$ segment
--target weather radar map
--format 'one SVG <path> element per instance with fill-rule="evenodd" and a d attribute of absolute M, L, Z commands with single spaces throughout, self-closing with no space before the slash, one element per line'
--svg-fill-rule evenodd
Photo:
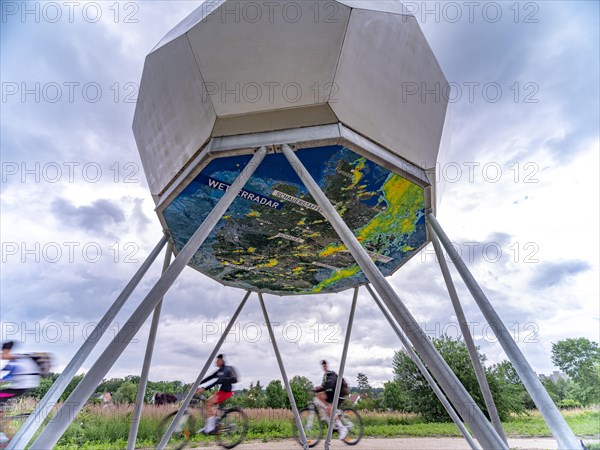
<path fill-rule="evenodd" d="M 189 264 L 189 265 L 225 285 L 279 295 L 302 295 L 342 291 L 368 281 L 283 154 L 268 154 Z M 297 155 L 384 275 L 389 275 L 401 266 L 426 244 L 426 233 L 423 188 L 385 169 L 342 146 L 329 146 L 299 150 Z M 176 251 L 180 251 L 250 160 L 252 155 L 216 158 L 162 212 L 174 240 Z"/>

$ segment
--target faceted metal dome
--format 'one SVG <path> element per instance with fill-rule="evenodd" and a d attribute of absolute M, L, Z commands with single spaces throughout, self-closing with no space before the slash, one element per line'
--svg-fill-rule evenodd
<path fill-rule="evenodd" d="M 428 242 L 424 214 L 434 206 L 435 186 L 432 181 L 444 128 L 447 102 L 442 94 L 449 86 L 414 17 L 395 1 L 253 2 L 230 0 L 206 2 L 171 31 L 146 58 L 133 127 L 144 168 L 161 223 L 171 236 L 178 252 L 260 146 L 266 146 L 270 153 L 189 265 L 226 285 L 283 295 L 338 291 L 364 283 L 366 279 L 279 150 L 281 144 L 291 145 L 385 275 L 393 273 Z"/>

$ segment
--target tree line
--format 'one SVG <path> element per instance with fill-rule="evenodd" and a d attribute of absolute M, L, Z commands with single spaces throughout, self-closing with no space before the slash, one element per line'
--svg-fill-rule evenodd
<path fill-rule="evenodd" d="M 447 413 L 405 350 L 395 352 L 393 363 L 394 379 L 384 384 L 384 388 L 372 388 L 366 374 L 360 372 L 350 392 L 361 395 L 356 408 L 366 410 L 389 410 L 418 413 L 428 420 L 434 421 L 447 420 Z M 600 349 L 597 343 L 584 338 L 562 340 L 552 344 L 552 362 L 568 377 L 553 379 L 546 378 L 542 382 L 549 394 L 559 407 L 572 407 L 600 404 Z M 534 409 L 535 405 L 520 380 L 512 364 L 506 361 L 486 366 L 486 356 L 479 351 L 480 358 L 501 419 L 506 419 L 510 413 L 521 413 L 529 409 Z M 444 336 L 432 340 L 435 346 L 481 409 L 487 411 L 465 343 L 461 340 Z M 249 408 L 290 408 L 289 400 L 281 380 L 271 380 L 265 388 L 259 381 L 250 383 L 248 388 L 236 390 L 236 394 L 229 402 L 233 405 Z M 129 376 L 105 380 L 95 389 L 97 394 L 110 392 L 114 403 L 135 403 L 140 376 Z M 148 381 L 145 402 L 151 403 L 155 394 L 167 394 L 174 399 L 176 395 L 188 392 L 192 385 L 176 381 Z M 312 382 L 304 376 L 296 375 L 290 379 L 290 386 L 298 407 L 306 405 L 311 399 Z M 59 375 L 52 374 L 47 378 L 42 379 L 41 385 L 31 393 L 33 397 L 41 399 Z M 72 381 L 61 397 L 64 402 L 83 376 L 78 374 Z"/>

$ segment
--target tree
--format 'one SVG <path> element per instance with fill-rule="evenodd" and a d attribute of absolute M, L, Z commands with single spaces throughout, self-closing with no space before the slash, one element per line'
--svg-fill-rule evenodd
<path fill-rule="evenodd" d="M 117 390 L 112 397 L 114 403 L 119 404 L 128 404 L 135 403 L 136 397 L 137 395 L 138 385 L 130 381 L 125 381 Z"/>
<path fill-rule="evenodd" d="M 287 400 L 287 395 L 282 385 L 281 381 L 277 380 L 272 380 L 267 386 L 265 391 L 266 395 L 266 406 L 274 409 L 285 408 Z"/>
<path fill-rule="evenodd" d="M 153 399 L 155 394 L 160 395 L 171 396 L 163 398 L 173 399 L 175 395 L 187 391 L 180 380 L 167 382 L 165 381 L 152 382 L 154 381 L 148 381 L 145 395 L 144 399 L 146 403 L 150 403 Z"/>
<path fill-rule="evenodd" d="M 394 366 L 395 379 L 406 393 L 409 400 L 408 409 L 422 414 L 426 420 L 435 421 L 448 419 L 447 413 L 410 357 L 405 351 L 395 353 Z M 445 336 L 441 338 L 432 340 L 435 346 L 464 386 L 471 394 L 480 407 L 483 403 L 472 364 L 466 346 L 463 342 Z"/>
<path fill-rule="evenodd" d="M 46 377 L 45 377 L 40 380 L 40 385 L 29 393 L 27 394 L 38 400 L 43 398 L 46 394 L 52 385 L 58 378 L 59 374 L 55 373 L 51 373 Z"/>
<path fill-rule="evenodd" d="M 290 381 L 290 386 L 296 403 L 299 409 L 307 405 L 310 398 L 309 392 L 313 387 L 313 383 L 307 378 L 299 375 L 293 377 Z M 291 406 L 288 399 L 286 397 L 286 407 L 291 409 Z"/>
<path fill-rule="evenodd" d="M 363 398 L 371 398 L 372 396 L 372 388 L 369 383 L 368 376 L 362 373 L 358 373 L 357 378 L 358 387 L 360 396 Z"/>
<path fill-rule="evenodd" d="M 564 372 L 572 378 L 575 384 L 572 392 L 574 399 L 584 405 L 600 403 L 600 349 L 597 343 L 584 338 L 568 339 L 552 344 L 552 362 Z"/>
<path fill-rule="evenodd" d="M 448 415 L 427 382 L 409 356 L 405 351 L 399 351 L 394 358 L 394 369 L 395 379 L 407 400 L 406 410 L 421 413 L 426 420 L 434 421 L 447 420 Z M 510 362 L 504 362 L 485 371 L 501 419 L 506 419 L 509 413 L 523 411 L 523 388 Z M 433 339 L 433 343 L 452 370 L 482 411 L 487 412 L 465 342 L 445 336 L 438 339 Z M 480 360 L 483 364 L 487 358 L 480 353 Z"/>
<path fill-rule="evenodd" d="M 409 401 L 408 397 L 406 393 L 397 381 L 389 381 L 384 384 L 383 401 L 383 406 L 388 409 L 396 411 L 409 411 L 408 405 Z"/>
<path fill-rule="evenodd" d="M 228 405 L 231 406 L 246 408 L 248 404 L 248 389 L 240 389 L 242 390 L 237 390 L 235 391 L 235 395 L 228 400 Z"/>
<path fill-rule="evenodd" d="M 600 363 L 600 349 L 597 343 L 584 338 L 567 339 L 552 344 L 552 362 L 564 372 L 575 380 L 586 371 L 591 371 L 594 365 Z"/>
<path fill-rule="evenodd" d="M 578 407 L 582 405 L 574 398 L 575 396 L 576 385 L 572 379 L 565 379 L 559 378 L 554 381 L 547 378 L 542 380 L 542 384 L 556 405 L 560 408 Z"/>
<path fill-rule="evenodd" d="M 514 367 L 511 362 L 505 360 L 498 364 L 494 365 L 490 368 L 486 368 L 486 377 L 492 393 L 496 407 L 502 419 L 506 418 L 510 412 L 519 413 L 523 413 L 528 409 L 534 409 L 536 406 L 523 384 Z"/>
<path fill-rule="evenodd" d="M 120 378 L 111 378 L 113 379 L 103 380 L 97 387 L 95 392 L 102 393 L 108 392 L 111 393 L 115 393 L 124 382 L 124 380 Z"/>
<path fill-rule="evenodd" d="M 258 380 L 255 386 L 251 381 L 251 383 L 247 393 L 246 403 L 246 407 L 253 408 L 262 408 L 266 406 L 266 395 L 259 381 Z"/>
<path fill-rule="evenodd" d="M 61 395 L 59 400 L 64 402 L 70 395 L 79 383 L 84 377 L 84 373 L 79 375 L 75 375 L 67 386 L 62 395 Z"/>

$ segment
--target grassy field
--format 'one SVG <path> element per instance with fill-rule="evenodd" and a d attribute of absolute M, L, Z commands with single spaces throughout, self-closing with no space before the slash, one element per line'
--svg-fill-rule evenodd
<path fill-rule="evenodd" d="M 112 406 L 86 406 L 59 441 L 58 450 L 92 450 L 121 449 L 125 447 L 133 407 Z M 415 436 L 422 437 L 445 436 L 462 436 L 453 422 L 443 423 L 425 423 L 418 415 L 401 413 L 384 413 L 366 412 L 362 414 L 366 437 L 392 437 Z M 268 441 L 293 437 L 292 416 L 291 412 L 286 410 L 254 409 L 246 411 L 250 420 L 250 427 L 247 439 Z M 537 411 L 533 411 L 525 415 L 514 416 L 504 424 L 508 437 L 542 437 L 551 436 L 550 431 Z M 160 407 L 146 405 L 139 429 L 137 447 L 154 447 L 160 438 L 158 429 L 161 420 L 176 408 L 164 406 Z M 583 438 L 600 438 L 600 410 L 596 408 L 583 410 L 565 410 L 563 414 L 576 435 Z M 214 438 L 193 437 L 200 447 L 203 442 L 212 442 Z"/>

